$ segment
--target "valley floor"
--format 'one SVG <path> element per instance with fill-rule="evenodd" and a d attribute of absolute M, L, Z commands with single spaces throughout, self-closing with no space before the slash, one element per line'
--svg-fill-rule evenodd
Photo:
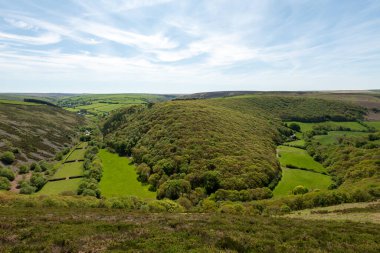
<path fill-rule="evenodd" d="M 295 218 L 221 214 L 189 213 L 152 213 L 130 212 L 117 209 L 83 208 L 79 209 L 71 208 L 28 208 L 0 207 L 0 252 L 7 252 L 102 252 L 106 251 L 127 252 L 297 252 L 380 252 L 380 231 L 377 224 L 335 221 L 306 220 Z"/>

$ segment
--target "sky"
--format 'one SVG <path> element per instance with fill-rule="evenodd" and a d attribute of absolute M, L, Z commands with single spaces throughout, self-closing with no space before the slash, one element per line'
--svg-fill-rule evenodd
<path fill-rule="evenodd" d="M 228 90 L 337 90 L 380 89 L 380 0 L 350 0 L 233 0 L 64 0 L 0 0 L 0 92 L 55 92 L 78 93 L 186 93 Z"/>

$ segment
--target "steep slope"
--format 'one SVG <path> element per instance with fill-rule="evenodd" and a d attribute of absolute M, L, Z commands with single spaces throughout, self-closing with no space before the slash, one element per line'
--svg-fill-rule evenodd
<path fill-rule="evenodd" d="M 36 105 L 24 103 L 16 104 L 0 103 L 0 152 L 5 151 L 16 150 L 16 159 L 21 162 L 32 161 L 36 161 L 53 157 L 58 150 L 71 143 L 72 139 L 75 135 L 77 127 L 81 124 L 82 119 L 76 115 L 59 108 L 45 105 Z"/>

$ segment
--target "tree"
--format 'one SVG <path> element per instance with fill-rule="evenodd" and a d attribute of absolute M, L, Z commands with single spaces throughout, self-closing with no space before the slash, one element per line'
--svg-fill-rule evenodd
<path fill-rule="evenodd" d="M 36 187 L 32 186 L 28 183 L 26 182 L 22 182 L 20 185 L 20 193 L 23 194 L 31 194 L 35 192 L 36 191 Z"/>
<path fill-rule="evenodd" d="M 40 190 L 46 183 L 47 181 L 43 176 L 42 174 L 38 173 L 33 173 L 33 174 L 30 179 L 30 184 L 35 187 L 36 187 L 36 190 Z"/>
<path fill-rule="evenodd" d="M 159 199 L 168 198 L 174 200 L 178 199 L 181 195 L 185 193 L 189 193 L 191 189 L 191 187 L 190 183 L 186 180 L 182 179 L 177 179 L 179 180 L 169 180 L 164 183 L 160 186 L 158 190 L 157 197 Z"/>
<path fill-rule="evenodd" d="M 19 172 L 20 174 L 24 174 L 28 173 L 30 169 L 29 168 L 27 165 L 21 165 L 19 168 Z"/>
<path fill-rule="evenodd" d="M 9 190 L 11 187 L 10 180 L 9 182 L 8 178 L 4 177 L 0 177 L 0 190 Z"/>
<path fill-rule="evenodd" d="M 203 184 L 205 189 L 208 195 L 209 194 L 214 193 L 220 186 L 219 173 L 215 171 L 208 171 L 204 173 L 203 178 Z"/>
<path fill-rule="evenodd" d="M 295 123 L 290 123 L 289 126 L 289 128 L 295 131 L 300 132 L 301 128 L 299 124 Z"/>
<path fill-rule="evenodd" d="M 7 151 L 3 153 L 2 153 L 0 157 L 0 160 L 5 164 L 12 164 L 15 160 L 15 156 L 12 152 L 8 151 Z"/>

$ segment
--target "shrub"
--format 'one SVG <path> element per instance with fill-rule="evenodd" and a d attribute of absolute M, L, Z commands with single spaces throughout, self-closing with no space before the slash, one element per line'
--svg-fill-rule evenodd
<path fill-rule="evenodd" d="M 300 132 L 301 128 L 299 124 L 295 123 L 291 123 L 290 125 L 289 123 L 289 128 L 295 131 Z"/>
<path fill-rule="evenodd" d="M 7 151 L 3 153 L 0 156 L 0 160 L 5 164 L 12 164 L 15 160 L 15 156 L 13 152 Z"/>
<path fill-rule="evenodd" d="M 42 174 L 38 173 L 33 173 L 33 174 L 30 179 L 30 184 L 35 187 L 37 191 L 41 189 L 46 183 L 47 181 Z"/>
<path fill-rule="evenodd" d="M 288 205 L 284 204 L 283 204 L 280 209 L 282 213 L 287 213 L 291 212 L 291 209 Z"/>
<path fill-rule="evenodd" d="M 12 170 L 8 168 L 0 168 L 0 177 L 4 177 L 8 179 L 9 181 L 13 181 L 15 178 L 15 176 Z"/>
<path fill-rule="evenodd" d="M 30 168 L 26 165 L 21 165 L 19 168 L 19 173 L 21 174 L 25 174 L 29 172 L 30 170 Z"/>
<path fill-rule="evenodd" d="M 9 182 L 8 178 L 4 177 L 0 177 L 0 190 L 9 190 L 11 187 L 10 180 Z"/>
<path fill-rule="evenodd" d="M 21 184 L 20 191 L 21 194 L 31 194 L 35 192 L 36 191 L 36 187 L 33 186 L 26 182 L 22 182 Z"/>
<path fill-rule="evenodd" d="M 294 188 L 292 192 L 294 195 L 303 194 L 307 193 L 309 190 L 305 187 L 301 185 L 297 186 Z"/>
<path fill-rule="evenodd" d="M 182 179 L 177 179 L 179 180 L 169 180 L 162 184 L 158 190 L 157 194 L 157 198 L 159 199 L 168 198 L 173 200 L 178 199 L 181 195 L 185 193 L 189 193 L 191 189 L 191 187 L 190 183 L 186 180 Z"/>

